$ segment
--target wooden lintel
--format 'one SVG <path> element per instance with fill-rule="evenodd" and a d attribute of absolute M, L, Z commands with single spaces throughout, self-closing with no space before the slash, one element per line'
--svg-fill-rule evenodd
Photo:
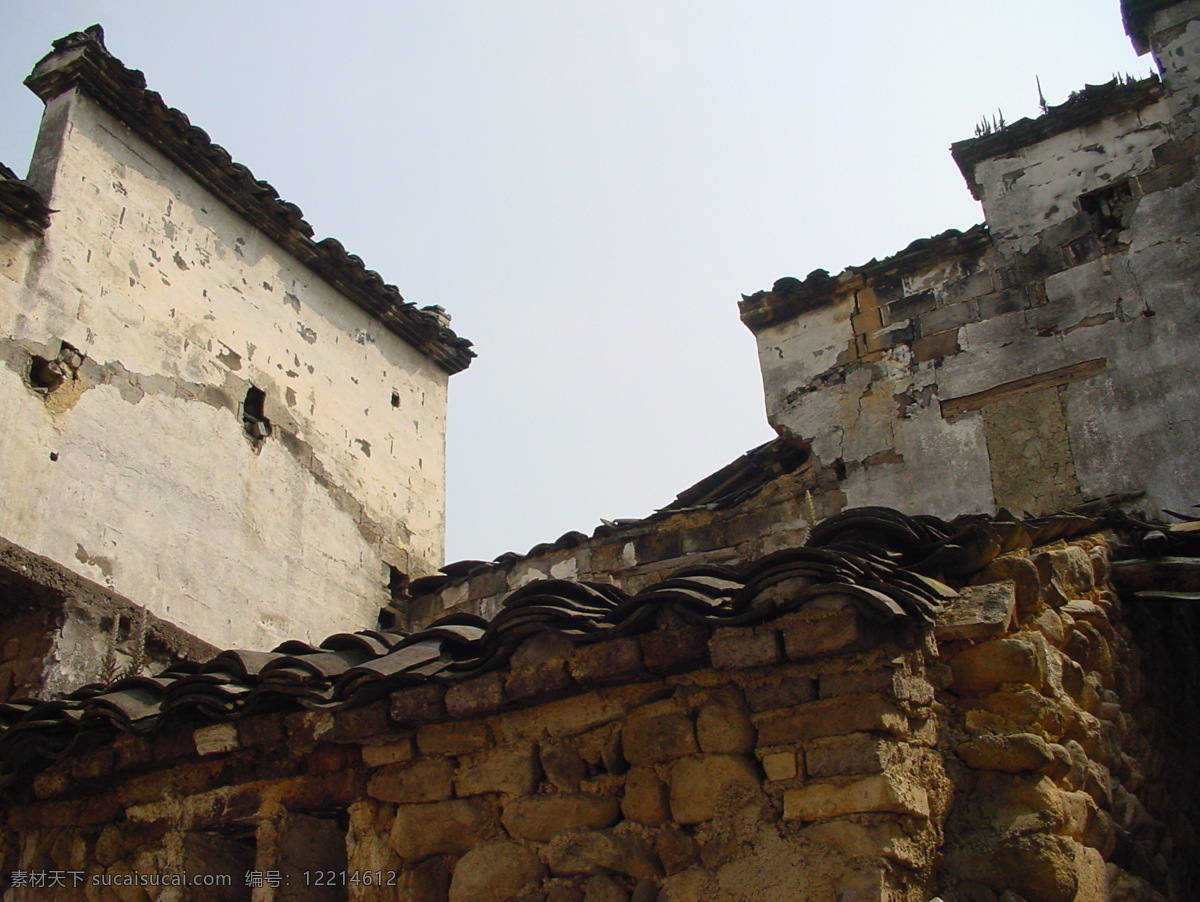
<path fill-rule="evenodd" d="M 1073 381 L 1097 375 L 1107 367 L 1107 358 L 1097 358 L 1005 383 L 965 396 L 941 401 L 941 411 L 944 419 L 953 419 L 964 413 L 978 410 L 989 404 L 1020 395 L 1063 385 Z"/>

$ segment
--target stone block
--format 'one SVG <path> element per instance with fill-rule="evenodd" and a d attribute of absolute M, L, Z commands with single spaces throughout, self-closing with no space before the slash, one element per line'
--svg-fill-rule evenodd
<path fill-rule="evenodd" d="M 965 720 L 968 730 L 975 732 L 1023 732 L 1036 733 L 1051 741 L 1056 741 L 1062 737 L 1067 728 L 1069 708 L 1031 688 L 1019 685 L 989 695 L 983 700 L 982 707 L 968 709 Z"/>
<path fill-rule="evenodd" d="M 681 538 L 677 532 L 656 530 L 645 535 L 638 537 L 633 543 L 638 564 L 647 564 L 679 557 L 683 554 Z"/>
<path fill-rule="evenodd" d="M 699 861 L 700 851 L 698 844 L 692 836 L 678 827 L 666 826 L 659 830 L 655 839 L 655 852 L 666 874 L 671 875 L 687 869 Z"/>
<path fill-rule="evenodd" d="M 984 733 L 956 746 L 956 753 L 970 768 L 1008 773 L 1018 773 L 1039 771 L 1055 764 L 1055 756 L 1050 745 L 1039 736 L 1029 733 L 1014 733 L 1006 734 Z"/>
<path fill-rule="evenodd" d="M 934 690 L 928 680 L 907 674 L 891 666 L 886 666 L 869 670 L 843 671 L 822 674 L 819 679 L 820 693 L 821 698 L 832 698 L 847 695 L 859 695 L 876 694 L 917 704 L 927 704 L 933 700 Z"/>
<path fill-rule="evenodd" d="M 890 813 L 929 817 L 928 796 L 922 787 L 897 775 L 887 774 L 874 774 L 852 779 L 815 783 L 784 792 L 784 820 L 813 821 L 856 814 L 877 813 Z"/>
<path fill-rule="evenodd" d="M 797 754 L 793 752 L 776 752 L 763 755 L 761 761 L 767 780 L 772 781 L 790 780 L 796 778 L 799 774 Z"/>
<path fill-rule="evenodd" d="M 639 837 L 631 833 L 601 830 L 561 834 L 546 851 L 546 859 L 552 872 L 558 875 L 572 875 L 591 876 L 608 873 L 620 873 L 636 879 L 650 879 L 662 876 L 662 869 L 652 849 Z"/>
<path fill-rule="evenodd" d="M 504 691 L 509 700 L 523 704 L 539 704 L 577 691 L 578 687 L 568 671 L 566 661 L 560 660 L 551 660 L 514 669 L 508 674 Z"/>
<path fill-rule="evenodd" d="M 424 862 L 413 868 L 400 871 L 395 889 L 389 889 L 388 893 L 394 893 L 392 898 L 401 899 L 405 902 L 446 902 L 451 878 L 444 861 L 438 857 Z"/>
<path fill-rule="evenodd" d="M 540 760 L 546 779 L 556 786 L 563 789 L 576 790 L 588 774 L 587 764 L 573 746 L 562 742 L 542 742 L 540 749 Z"/>
<path fill-rule="evenodd" d="M 491 734 L 487 723 L 483 721 L 468 721 L 456 723 L 430 724 L 421 727 L 417 733 L 417 745 L 422 755 L 461 755 L 479 751 L 491 745 Z"/>
<path fill-rule="evenodd" d="M 238 732 L 235 724 L 225 723 L 200 728 L 193 732 L 192 737 L 197 753 L 203 756 L 224 753 L 236 750 L 239 746 Z"/>
<path fill-rule="evenodd" d="M 1024 683 L 1040 689 L 1046 679 L 1046 666 L 1040 651 L 1026 635 L 1008 638 L 991 640 L 964 650 L 950 662 L 953 676 L 952 687 L 957 694 L 984 694 L 1006 683 Z"/>
<path fill-rule="evenodd" d="M 319 743 L 302 758 L 304 773 L 314 775 L 344 772 L 358 764 L 360 753 L 354 746 L 329 743 Z M 272 757 L 258 763 L 255 775 L 260 779 L 269 779 L 289 775 L 291 762 L 287 756 Z"/>
<path fill-rule="evenodd" d="M 625 818 L 647 826 L 654 827 L 660 826 L 670 820 L 670 812 L 667 786 L 658 776 L 654 768 L 647 766 L 635 766 L 627 773 L 621 808 Z"/>
<path fill-rule="evenodd" d="M 647 669 L 656 674 L 669 674 L 704 668 L 710 663 L 708 647 L 709 629 L 698 625 L 690 625 L 678 629 L 668 630 L 661 629 L 652 631 L 639 637 L 642 648 L 642 658 Z"/>
<path fill-rule="evenodd" d="M 630 896 L 623 886 L 614 878 L 606 874 L 600 874 L 590 877 L 585 883 L 584 902 L 629 902 Z"/>
<path fill-rule="evenodd" d="M 330 711 L 306 710 L 294 712 L 285 716 L 285 728 L 287 732 L 288 741 L 293 745 L 307 745 L 315 741 L 328 739 L 333 727 L 333 716 Z"/>
<path fill-rule="evenodd" d="M 785 676 L 780 682 L 745 687 L 744 692 L 747 704 L 751 711 L 757 713 L 768 710 L 792 707 L 817 699 L 817 681 L 811 677 Z"/>
<path fill-rule="evenodd" d="M 779 633 L 773 630 L 757 630 L 750 628 L 728 627 L 716 630 L 709 642 L 709 650 L 713 668 L 720 670 L 731 670 L 771 665 L 781 663 L 784 659 Z"/>
<path fill-rule="evenodd" d="M 171 762 L 195 756 L 197 752 L 192 735 L 183 731 L 159 733 L 153 737 L 153 754 L 155 762 Z M 245 745 L 243 741 L 246 733 L 239 728 L 237 732 L 239 746 Z M 277 721 L 281 733 L 283 724 L 281 716 Z M 111 767 L 111 755 L 109 762 Z"/>
<path fill-rule="evenodd" d="M 786 654 L 792 661 L 845 653 L 864 649 L 874 644 L 874 640 L 861 614 L 853 608 L 846 607 L 817 616 L 804 612 L 788 615 L 779 620 Z"/>
<path fill-rule="evenodd" d="M 404 737 L 395 741 L 380 745 L 363 745 L 362 750 L 362 758 L 365 765 L 370 768 L 409 761 L 415 756 L 415 749 L 412 737 Z"/>
<path fill-rule="evenodd" d="M 966 640 L 974 641 L 1002 636 L 1015 625 L 1016 611 L 1016 591 L 1014 582 L 1010 580 L 983 585 L 963 587 L 958 598 L 950 600 L 937 616 L 935 635 L 939 642 Z"/>
<path fill-rule="evenodd" d="M 715 694 L 701 706 L 697 714 L 696 735 L 701 750 L 710 753 L 749 753 L 754 749 L 756 733 L 745 704 L 739 695 L 730 691 Z"/>
<path fill-rule="evenodd" d="M 494 793 L 517 795 L 532 793 L 537 787 L 541 773 L 537 750 L 531 742 L 503 746 L 482 752 L 460 761 L 460 766 L 454 782 L 458 797 Z"/>
<path fill-rule="evenodd" d="M 893 323 L 908 320 L 918 317 L 935 309 L 937 305 L 936 298 L 932 292 L 922 292 L 901 297 L 887 306 L 887 319 Z"/>
<path fill-rule="evenodd" d="M 343 742 L 356 741 L 386 733 L 391 727 L 389 720 L 389 703 L 382 700 L 365 706 L 339 712 L 334 717 L 332 727 L 328 738 L 334 741 Z"/>
<path fill-rule="evenodd" d="M 929 311 L 918 318 L 918 322 L 922 335 L 930 335 L 947 332 L 969 323 L 975 322 L 979 319 L 977 305 L 964 301 Z"/>
<path fill-rule="evenodd" d="M 979 317 L 983 320 L 1024 309 L 1030 306 L 1028 294 L 1021 288 L 1009 288 L 980 297 L 977 302 Z"/>
<path fill-rule="evenodd" d="M 434 802 L 449 799 L 453 793 L 453 763 L 447 758 L 426 758 L 407 764 L 389 765 L 379 768 L 368 780 L 367 793 L 374 798 L 387 802 L 404 803 Z"/>
<path fill-rule="evenodd" d="M 672 766 L 670 777 L 670 806 L 674 821 L 684 825 L 701 823 L 712 819 L 724 799 L 740 790 L 758 792 L 761 787 L 761 778 L 753 762 L 742 755 L 713 754 L 681 759 Z"/>
<path fill-rule="evenodd" d="M 468 718 L 495 712 L 502 708 L 505 702 L 503 676 L 498 672 L 492 672 L 476 678 L 452 684 L 446 691 L 444 701 L 447 713 L 454 718 Z"/>
<path fill-rule="evenodd" d="M 758 743 L 760 747 L 787 745 L 819 738 L 857 732 L 873 732 L 903 734 L 907 729 L 907 719 L 892 701 L 877 695 L 847 696 L 808 703 L 787 712 L 774 712 L 756 717 L 759 732 Z"/>
<path fill-rule="evenodd" d="M 579 647 L 567 664 L 573 678 L 582 685 L 590 686 L 624 682 L 648 677 L 642 659 L 641 646 L 637 637 L 622 637 Z"/>
<path fill-rule="evenodd" d="M 412 861 L 418 861 L 433 855 L 463 855 L 482 842 L 499 836 L 496 806 L 489 799 L 477 798 L 418 804 L 400 805 L 397 809 L 389 835 L 389 843 L 399 855 Z"/>
<path fill-rule="evenodd" d="M 595 830 L 614 825 L 620 817 L 620 804 L 614 796 L 579 793 L 556 793 L 515 798 L 504 806 L 502 823 L 511 835 L 517 838 L 539 842 L 547 842 L 563 832 L 576 829 Z"/>
<path fill-rule="evenodd" d="M 1069 598 L 1079 598 L 1095 587 L 1093 566 L 1087 551 L 1081 547 L 1073 544 L 1060 548 L 1055 548 L 1032 555 L 1031 560 L 1037 567 L 1044 581 L 1056 580 Z"/>
<path fill-rule="evenodd" d="M 879 773 L 883 772 L 898 755 L 900 748 L 896 743 L 863 734 L 854 734 L 847 736 L 832 737 L 815 742 L 804 750 L 807 773 L 811 777 L 829 777 Z"/>
<path fill-rule="evenodd" d="M 484 843 L 466 853 L 455 865 L 449 891 L 449 902 L 506 902 L 517 897 L 521 891 L 540 883 L 546 872 L 544 866 L 533 851 L 515 842 Z"/>
<path fill-rule="evenodd" d="M 1013 581 L 1015 603 L 1020 614 L 1035 613 L 1041 601 L 1041 583 L 1037 567 L 1029 558 L 1013 554 L 1005 554 L 995 559 L 971 581 L 974 586 L 1006 581 Z"/>
<path fill-rule="evenodd" d="M 439 685 L 428 683 L 416 687 L 400 690 L 391 694 L 389 698 L 389 717 L 394 723 L 405 725 L 426 723 L 444 716 L 445 711 L 443 701 L 445 688 Z"/>
<path fill-rule="evenodd" d="M 699 750 L 693 725 L 688 713 L 680 710 L 654 714 L 635 714 L 628 719 L 622 731 L 621 741 L 624 758 L 631 764 L 651 764 L 664 762 L 692 754 Z"/>
<path fill-rule="evenodd" d="M 917 363 L 926 362 L 959 353 L 961 349 L 958 340 L 958 328 L 921 336 L 913 342 L 913 360 Z"/>
<path fill-rule="evenodd" d="M 277 742 L 282 742 L 286 736 L 285 724 L 283 715 L 276 713 L 240 718 L 236 722 L 240 746 L 247 747 L 259 746 Z"/>

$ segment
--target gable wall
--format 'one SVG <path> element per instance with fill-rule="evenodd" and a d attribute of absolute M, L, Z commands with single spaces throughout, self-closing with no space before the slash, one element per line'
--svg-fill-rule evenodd
<path fill-rule="evenodd" d="M 285 638 L 314 638 L 372 623 L 386 599 L 387 563 L 405 572 L 429 572 L 442 562 L 446 372 L 369 316 L 185 176 L 178 168 L 87 97 L 72 89 L 49 103 L 30 179 L 57 212 L 46 235 L 5 245 L 10 261 L 0 282 L 1 389 L 7 429 L 0 431 L 2 536 L 92 577 L 217 646 L 268 647 Z M 84 357 L 74 376 L 53 392 L 38 391 L 29 378 L 34 354 L 54 361 L 65 341 Z M 257 444 L 244 431 L 242 405 L 251 386 L 263 391 L 272 434 Z"/>

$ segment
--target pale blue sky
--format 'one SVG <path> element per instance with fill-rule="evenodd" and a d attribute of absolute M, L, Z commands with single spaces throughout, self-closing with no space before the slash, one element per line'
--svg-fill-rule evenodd
<path fill-rule="evenodd" d="M 54 38 L 100 21 L 110 49 L 228 150 L 303 209 L 319 236 L 333 235 L 419 305 L 442 304 L 481 357 L 452 381 L 449 445 L 448 557 L 489 558 L 614 518 L 643 516 L 713 470 L 769 437 L 752 337 L 736 318 L 738 296 L 819 267 L 834 271 L 900 250 L 912 240 L 982 219 L 946 149 L 999 108 L 1009 121 L 1037 113 L 1036 75 L 1050 103 L 1119 72 L 1147 73 L 1123 34 L 1117 0 L 941 0 L 843 3 L 683 0 L 366 2 L 129 2 L 0 0 L 0 160 L 24 174 L 42 105 L 20 82 Z"/>

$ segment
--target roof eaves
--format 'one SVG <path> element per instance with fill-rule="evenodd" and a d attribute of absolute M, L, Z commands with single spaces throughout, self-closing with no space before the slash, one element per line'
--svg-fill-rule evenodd
<path fill-rule="evenodd" d="M 743 295 L 739 304 L 740 318 L 752 332 L 792 319 L 806 312 L 824 307 L 849 288 L 865 280 L 872 280 L 898 272 L 909 272 L 924 266 L 930 261 L 952 255 L 980 253 L 990 245 L 991 239 L 986 225 L 978 224 L 965 231 L 952 229 L 928 238 L 916 239 L 902 250 L 882 260 L 874 259 L 860 266 L 851 266 L 835 277 L 824 270 L 817 270 L 807 276 L 803 281 L 789 277 L 777 280 L 770 291 L 758 291 L 751 295 Z"/>
<path fill-rule="evenodd" d="M 48 206 L 43 195 L 25 181 L 19 179 L 11 169 L 0 162 L 0 216 L 14 223 L 30 234 L 37 236 L 42 234 L 51 224 L 50 216 L 54 212 Z"/>
<path fill-rule="evenodd" d="M 54 41 L 54 50 L 39 62 L 24 83 L 46 103 L 72 88 L 87 94 L 163 153 L 196 181 L 352 301 L 452 375 L 466 368 L 475 355 L 470 342 L 447 327 L 445 314 L 433 308 L 420 309 L 405 301 L 396 287 L 385 283 L 376 271 L 367 269 L 360 258 L 346 252 L 341 243 L 329 237 L 317 242 L 299 207 L 282 199 L 270 184 L 258 179 L 177 109 L 168 107 L 157 92 L 147 90 L 144 74 L 125 65 L 105 48 L 99 25 Z"/>

